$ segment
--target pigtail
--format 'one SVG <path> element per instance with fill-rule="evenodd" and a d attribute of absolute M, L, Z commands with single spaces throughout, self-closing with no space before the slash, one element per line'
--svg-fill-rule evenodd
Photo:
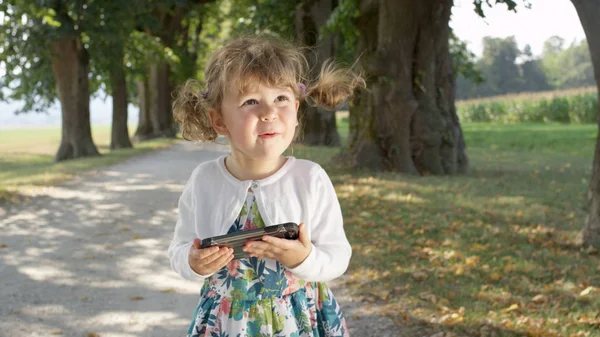
<path fill-rule="evenodd" d="M 306 96 L 310 102 L 330 110 L 334 110 L 339 105 L 352 95 L 356 88 L 366 86 L 365 82 L 361 75 L 353 73 L 351 69 L 337 67 L 333 62 L 325 62 L 322 67 L 318 78 L 315 83 L 311 84 L 307 89 Z"/>
<path fill-rule="evenodd" d="M 188 80 L 185 84 L 178 89 L 173 104 L 173 112 L 174 118 L 180 126 L 180 130 L 183 138 L 187 140 L 200 141 L 215 141 L 217 134 L 213 127 L 209 118 L 209 110 L 208 93 L 203 93 L 200 83 L 195 80 Z"/>

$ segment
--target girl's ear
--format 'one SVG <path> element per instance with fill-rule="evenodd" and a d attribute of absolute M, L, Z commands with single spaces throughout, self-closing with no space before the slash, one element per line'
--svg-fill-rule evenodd
<path fill-rule="evenodd" d="M 228 130 L 224 122 L 223 117 L 216 109 L 213 108 L 209 110 L 209 117 L 212 125 L 215 130 L 219 135 L 228 136 L 229 134 Z"/>

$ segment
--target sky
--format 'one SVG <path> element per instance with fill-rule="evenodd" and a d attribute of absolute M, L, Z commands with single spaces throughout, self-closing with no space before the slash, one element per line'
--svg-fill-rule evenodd
<path fill-rule="evenodd" d="M 486 36 L 500 37 L 515 36 L 518 44 L 521 49 L 528 43 L 531 47 L 534 55 L 539 55 L 542 50 L 544 41 L 551 36 L 556 35 L 563 37 L 567 44 L 575 40 L 579 41 L 585 38 L 583 30 L 571 1 L 567 0 L 528 0 L 531 5 L 530 9 L 523 7 L 523 0 L 516 0 L 518 4 L 517 13 L 507 10 L 505 5 L 496 5 L 485 10 L 486 18 L 482 20 L 473 10 L 473 0 L 454 0 L 455 5 L 452 11 L 451 26 L 459 38 L 467 42 L 468 48 L 478 56 L 482 53 L 481 39 Z M 16 116 L 12 113 L 21 105 L 17 102 L 5 103 L 0 101 L 0 128 L 27 126 L 37 126 L 60 125 L 60 110 L 57 106 L 49 110 L 47 114 L 28 114 Z M 91 102 L 91 118 L 93 124 L 110 124 L 112 111 L 111 106 L 112 102 L 109 97 L 106 101 L 96 99 Z M 130 105 L 129 114 L 129 122 L 136 123 L 138 115 L 138 110 Z M 492 4 L 496 0 L 489 0 Z M 0 68 L 0 77 L 3 72 Z"/>
<path fill-rule="evenodd" d="M 473 0 L 455 0 L 450 25 L 461 40 L 466 40 L 469 49 L 478 56 L 482 54 L 482 38 L 486 36 L 501 37 L 515 36 L 518 44 L 521 49 L 528 43 L 531 47 L 534 55 L 541 55 L 544 41 L 550 36 L 557 35 L 565 39 L 567 45 L 574 40 L 580 41 L 586 37 L 574 7 L 570 0 L 528 0 L 531 5 L 530 10 L 523 5 L 523 0 L 517 0 L 517 13 L 507 10 L 506 6 L 499 4 L 490 8 L 484 5 L 486 18 L 480 18 L 473 10 Z M 495 0 L 489 1 L 494 4 Z"/>

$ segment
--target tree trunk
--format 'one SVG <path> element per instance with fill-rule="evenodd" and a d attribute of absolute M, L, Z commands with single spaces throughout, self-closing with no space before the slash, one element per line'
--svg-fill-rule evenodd
<path fill-rule="evenodd" d="M 593 246 L 600 249 L 600 107 L 599 105 L 598 132 L 594 154 L 592 173 L 588 190 L 588 213 L 582 233 L 582 244 L 586 246 Z M 598 89 L 598 99 L 600 102 L 600 20 L 600 0 L 572 0 L 581 22 L 586 36 L 591 56 L 594 71 L 594 75 Z"/>
<path fill-rule="evenodd" d="M 171 101 L 171 87 L 169 74 L 170 68 L 166 61 L 160 60 L 150 66 L 149 86 L 150 110 L 150 119 L 152 127 L 152 132 L 155 137 L 174 137 L 175 133 L 174 122 L 172 114 Z"/>
<path fill-rule="evenodd" d="M 136 84 L 138 95 L 139 115 L 138 126 L 135 133 L 134 138 L 135 140 L 139 141 L 147 139 L 147 136 L 152 134 L 152 125 L 150 121 L 149 96 L 148 82 L 146 78 L 136 82 Z"/>
<path fill-rule="evenodd" d="M 333 0 L 307 0 L 296 8 L 296 34 L 303 44 L 311 48 L 307 55 L 311 69 L 311 75 L 313 78 L 318 75 L 322 65 L 327 59 L 332 58 L 335 53 L 334 38 L 330 36 L 320 41 L 318 40 L 320 27 L 324 26 L 334 7 Z M 314 107 L 308 104 L 302 104 L 300 113 L 301 125 L 301 134 L 300 141 L 305 144 L 310 145 L 340 146 L 340 137 L 336 125 L 336 117 L 335 110 L 328 110 L 321 108 Z"/>
<path fill-rule="evenodd" d="M 452 0 L 437 1 L 433 0 L 414 1 L 406 0 L 361 0 L 360 16 L 356 23 L 361 35 L 359 42 L 359 53 L 363 53 L 361 57 L 361 65 L 367 77 L 368 90 L 360 90 L 350 109 L 350 146 L 344 156 L 351 166 L 400 172 L 410 174 L 451 174 L 467 172 L 468 164 L 462 133 L 454 105 L 455 78 L 452 71 L 449 47 L 449 22 L 452 4 Z"/>
<path fill-rule="evenodd" d="M 166 61 L 160 60 L 155 60 L 157 61 L 149 66 L 148 79 L 142 82 L 138 82 L 137 86 L 140 105 L 140 117 L 138 127 L 135 134 L 135 140 L 146 140 L 161 137 L 175 137 L 176 131 L 172 114 L 171 97 L 172 87 L 169 76 L 170 68 Z"/>
<path fill-rule="evenodd" d="M 119 54 L 117 59 L 121 61 L 112 65 L 110 76 L 113 102 L 113 113 L 111 139 L 110 149 L 132 148 L 132 144 L 129 137 L 128 127 L 127 123 L 128 117 L 127 87 L 126 82 L 125 72 L 123 64 L 123 59 L 124 53 L 122 44 L 121 44 L 114 47 L 112 51 Z"/>
<path fill-rule="evenodd" d="M 62 134 L 61 143 L 55 157 L 55 161 L 71 159 L 82 157 L 100 155 L 94 143 L 91 135 L 90 114 L 90 99 L 88 75 L 89 71 L 89 56 L 80 39 L 72 36 L 67 36 L 52 44 L 52 68 L 56 82 L 61 104 L 62 120 Z"/>
<path fill-rule="evenodd" d="M 145 87 L 149 120 L 151 128 L 141 126 L 141 121 L 136 133 L 136 138 L 141 140 L 159 137 L 176 137 L 176 129 L 172 115 L 171 98 L 171 94 L 173 87 L 170 71 L 170 67 L 166 60 L 156 56 L 153 63 L 149 67 L 147 84 Z M 160 23 L 160 30 L 154 32 L 155 36 L 159 37 L 165 47 L 173 48 L 176 34 L 184 29 L 182 22 L 186 12 L 189 8 L 182 6 L 178 6 L 169 11 L 158 11 L 155 14 Z M 198 1 L 195 3 L 201 3 L 204 1 Z"/>

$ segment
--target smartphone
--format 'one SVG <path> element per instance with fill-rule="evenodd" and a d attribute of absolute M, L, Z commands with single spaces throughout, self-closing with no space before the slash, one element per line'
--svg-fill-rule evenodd
<path fill-rule="evenodd" d="M 249 254 L 243 251 L 242 249 L 245 243 L 249 241 L 260 241 L 264 235 L 268 235 L 291 240 L 296 240 L 299 235 L 299 228 L 297 224 L 292 222 L 284 223 L 251 230 L 237 232 L 213 237 L 204 239 L 201 242 L 200 248 L 203 249 L 215 246 L 232 248 L 233 250 L 234 259 L 249 257 Z"/>

